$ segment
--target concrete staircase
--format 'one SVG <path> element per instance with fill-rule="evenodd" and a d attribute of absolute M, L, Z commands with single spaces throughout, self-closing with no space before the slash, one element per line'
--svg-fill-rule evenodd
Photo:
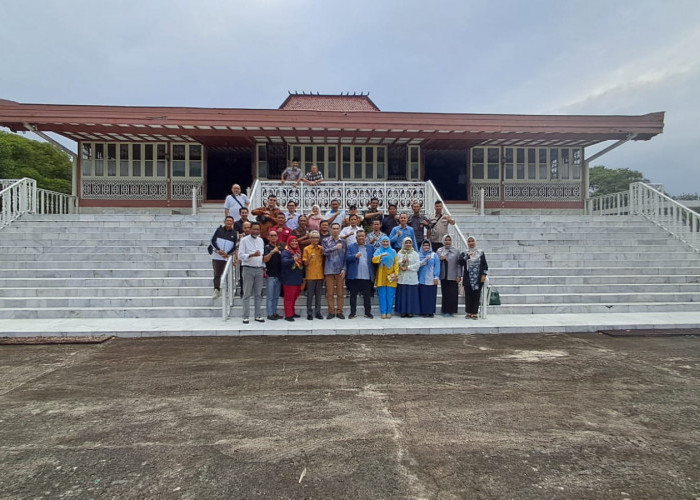
<path fill-rule="evenodd" d="M 660 228 L 641 217 L 596 217 L 568 215 L 512 216 L 456 216 L 457 223 L 465 236 L 473 235 L 486 253 L 491 281 L 500 293 L 502 306 L 493 308 L 491 314 L 503 314 L 641 312 L 700 312 L 700 256 Z"/>
<path fill-rule="evenodd" d="M 30 319 L 41 318 L 138 318 L 209 317 L 221 314 L 220 305 L 211 300 L 212 288 L 211 260 L 206 250 L 211 235 L 222 219 L 221 215 L 94 215 L 27 215 L 0 231 L 0 318 Z"/>
<path fill-rule="evenodd" d="M 215 227 L 221 223 L 222 213 L 192 215 L 115 215 L 25 216 L 0 232 L 0 319 L 94 318 L 216 318 L 221 314 L 220 301 L 212 301 L 212 268 L 206 247 Z M 477 216 L 454 213 L 462 232 L 476 236 L 488 259 L 491 279 L 501 294 L 502 306 L 491 308 L 491 314 L 647 312 L 700 312 L 700 257 L 643 218 L 594 218 L 582 216 Z M 304 313 L 305 297 L 298 301 L 298 310 Z M 240 316 L 239 299 L 232 316 Z"/>

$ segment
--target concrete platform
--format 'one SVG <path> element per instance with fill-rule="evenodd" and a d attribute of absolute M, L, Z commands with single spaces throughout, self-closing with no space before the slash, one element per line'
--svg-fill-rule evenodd
<path fill-rule="evenodd" d="M 608 330 L 647 329 L 651 328 L 666 329 L 672 328 L 697 329 L 700 335 L 700 312 L 655 312 L 648 313 L 560 314 L 530 314 L 526 315 L 508 314 L 504 315 L 490 314 L 487 319 L 467 320 L 462 314 L 451 317 L 419 318 L 407 318 L 393 317 L 389 320 L 360 318 L 340 320 L 336 319 L 307 321 L 304 316 L 292 323 L 282 320 L 259 323 L 252 320 L 245 326 L 237 316 L 224 322 L 221 318 L 118 318 L 96 319 L 7 319 L 0 322 L 0 336 L 9 337 L 41 336 L 110 335 L 121 337 L 202 336 L 281 335 L 394 335 L 417 334 L 492 334 L 515 333 L 582 333 Z"/>

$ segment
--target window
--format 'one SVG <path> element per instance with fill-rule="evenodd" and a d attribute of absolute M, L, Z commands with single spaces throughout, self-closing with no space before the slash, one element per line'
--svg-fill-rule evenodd
<path fill-rule="evenodd" d="M 258 172 L 258 176 L 264 178 L 268 177 L 268 167 L 267 148 L 266 144 L 257 144 L 257 158 Z"/>
<path fill-rule="evenodd" d="M 408 146 L 408 178 L 410 180 L 420 180 L 420 146 Z"/>
<path fill-rule="evenodd" d="M 93 143 L 82 143 L 82 155 L 81 159 L 82 173 L 83 176 L 92 176 L 93 160 L 92 152 L 93 150 Z"/>
<path fill-rule="evenodd" d="M 513 179 L 514 173 L 514 148 L 504 148 L 504 159 L 505 175 L 505 179 Z"/>
<path fill-rule="evenodd" d="M 141 178 L 165 178 L 167 171 L 167 143 L 104 143 L 84 142 L 80 145 L 82 153 L 81 157 L 82 175 L 88 177 Z M 172 159 L 173 177 L 186 177 L 201 178 L 203 174 L 203 146 L 196 144 L 172 144 Z"/>
<path fill-rule="evenodd" d="M 472 148 L 471 152 L 472 159 L 471 163 L 472 171 L 472 179 L 484 179 L 485 168 L 484 159 L 485 159 L 484 152 L 484 148 Z"/>
<path fill-rule="evenodd" d="M 502 148 L 476 147 L 471 149 L 471 163 L 472 179 L 479 180 L 490 179 L 498 179 L 499 159 L 499 152 L 501 152 L 504 169 L 505 180 L 533 181 L 538 180 L 580 180 L 582 173 L 582 160 L 583 152 L 581 148 L 536 148 L 506 147 Z"/>
<path fill-rule="evenodd" d="M 352 180 L 361 180 L 386 179 L 386 150 L 384 146 L 342 146 L 341 151 L 341 173 L 343 179 Z"/>

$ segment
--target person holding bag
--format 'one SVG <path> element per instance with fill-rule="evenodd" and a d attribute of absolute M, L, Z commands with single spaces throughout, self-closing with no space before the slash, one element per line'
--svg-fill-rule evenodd
<path fill-rule="evenodd" d="M 383 236 L 379 239 L 380 245 L 373 255 L 372 262 L 378 265 L 375 276 L 375 285 L 377 292 L 381 317 L 383 319 L 391 318 L 391 316 L 397 284 L 398 274 L 399 269 L 395 250 L 391 247 L 389 237 Z"/>
<path fill-rule="evenodd" d="M 234 221 L 233 216 L 226 216 L 224 226 L 219 226 L 212 237 L 208 250 L 212 257 L 212 262 L 214 274 L 213 282 L 214 292 L 212 299 L 216 300 L 221 297 L 220 287 L 221 277 L 225 269 L 226 263 L 229 258 L 234 255 L 237 239 L 237 232 L 233 229 Z"/>
<path fill-rule="evenodd" d="M 466 314 L 465 318 L 470 319 L 478 319 L 478 310 L 481 291 L 487 275 L 488 267 L 484 253 L 482 250 L 476 248 L 476 239 L 472 236 L 467 238 L 468 250 L 460 255 L 459 263 L 463 268 L 463 283 L 465 291 L 465 300 Z"/>

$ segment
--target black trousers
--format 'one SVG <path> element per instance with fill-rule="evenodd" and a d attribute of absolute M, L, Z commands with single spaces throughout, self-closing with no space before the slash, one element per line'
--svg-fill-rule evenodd
<path fill-rule="evenodd" d="M 227 261 L 221 260 L 212 259 L 212 264 L 214 273 L 213 284 L 215 290 L 220 290 L 220 285 L 221 277 L 223 274 Z"/>
<path fill-rule="evenodd" d="M 465 286 L 465 306 L 467 314 L 478 314 L 479 303 L 481 292 L 483 284 L 479 283 L 478 290 L 472 290 L 471 286 L 467 281 L 467 286 Z"/>
<path fill-rule="evenodd" d="M 350 296 L 350 314 L 356 314 L 357 304 L 357 298 L 358 294 L 361 294 L 363 298 L 364 312 L 367 315 L 371 313 L 371 301 L 372 281 L 360 279 L 347 280 Z"/>

